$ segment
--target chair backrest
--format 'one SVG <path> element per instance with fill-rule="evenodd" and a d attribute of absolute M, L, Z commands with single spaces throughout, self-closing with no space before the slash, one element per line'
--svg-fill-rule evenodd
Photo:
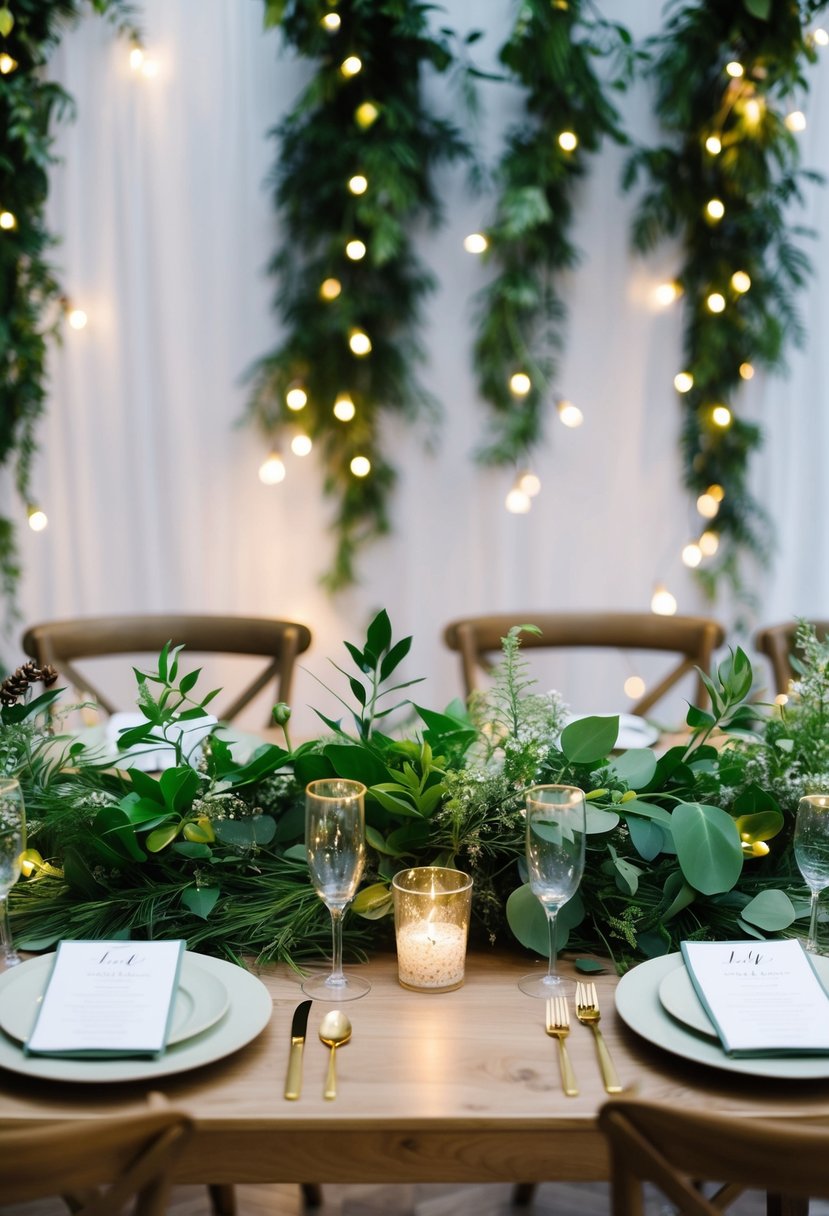
<path fill-rule="evenodd" d="M 300 623 L 275 619 L 211 615 L 160 614 L 79 618 L 41 623 L 26 629 L 22 641 L 23 651 L 40 665 L 51 664 L 81 693 L 93 697 L 107 713 L 114 713 L 117 707 L 76 668 L 75 660 L 115 655 L 158 654 L 167 641 L 186 646 L 188 656 L 198 653 L 227 654 L 266 657 L 270 662 L 232 702 L 215 711 L 222 721 L 232 721 L 272 679 L 275 683 L 275 701 L 289 701 L 295 659 L 311 644 L 311 632 Z"/>
<path fill-rule="evenodd" d="M 118 1216 L 130 1201 L 135 1201 L 134 1216 L 161 1216 L 166 1213 L 172 1167 L 192 1131 L 192 1121 L 182 1113 L 167 1109 L 102 1119 L 80 1120 L 34 1128 L 21 1126 L 0 1130 L 0 1195 L 2 1204 L 19 1203 L 56 1196 L 71 1197 L 74 1216 Z"/>
<path fill-rule="evenodd" d="M 788 622 L 764 628 L 755 635 L 755 648 L 769 659 L 773 674 L 775 692 L 779 694 L 788 692 L 790 681 L 797 675 L 792 666 L 791 659 L 796 652 L 796 637 L 799 627 L 799 621 Z M 814 626 L 818 640 L 824 640 L 829 634 L 829 621 L 816 620 L 809 622 Z"/>
<path fill-rule="evenodd" d="M 745 1189 L 763 1190 L 774 1196 L 829 1197 L 829 1122 L 776 1121 L 687 1109 L 642 1100 L 621 1098 L 606 1103 L 599 1112 L 599 1126 L 607 1138 L 611 1161 L 612 1216 L 643 1216 L 642 1182 L 653 1183 L 684 1216 L 716 1216 Z M 698 1184 L 708 1181 L 720 1184 L 720 1190 L 708 1199 Z"/>
<path fill-rule="evenodd" d="M 679 663 L 656 685 L 631 706 L 632 713 L 644 714 L 688 673 L 699 667 L 708 674 L 711 668 L 714 649 L 724 641 L 725 634 L 721 625 L 709 618 L 686 616 L 659 616 L 652 613 L 604 612 L 541 613 L 530 611 L 472 617 L 450 623 L 443 632 L 447 647 L 460 653 L 466 697 L 478 687 L 480 673 L 492 670 L 494 657 L 500 652 L 502 639 L 514 625 L 525 623 L 536 625 L 540 631 L 538 635 L 528 632 L 521 634 L 522 648 L 613 648 L 625 650 L 662 651 L 681 656 Z M 698 705 L 706 704 L 707 694 L 701 680 L 697 679 L 694 702 Z"/>

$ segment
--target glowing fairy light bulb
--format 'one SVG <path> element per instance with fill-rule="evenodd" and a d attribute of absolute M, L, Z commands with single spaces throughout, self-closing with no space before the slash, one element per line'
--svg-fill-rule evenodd
<path fill-rule="evenodd" d="M 353 458 L 350 463 L 350 469 L 353 475 L 360 478 L 367 476 L 371 469 L 371 463 L 367 457 L 359 455 Z"/>
<path fill-rule="evenodd" d="M 29 506 L 27 513 L 28 524 L 32 531 L 37 532 L 43 531 L 48 525 L 48 518 L 45 512 L 41 508 L 34 506 Z"/>
<path fill-rule="evenodd" d="M 749 291 L 751 287 L 751 277 L 744 271 L 738 269 L 731 277 L 731 284 L 735 291 L 743 294 Z"/>
<path fill-rule="evenodd" d="M 354 115 L 357 125 L 362 129 L 367 129 L 377 120 L 380 112 L 378 106 L 374 103 L 370 101 L 365 101 L 356 108 Z"/>
<path fill-rule="evenodd" d="M 475 254 L 480 254 L 486 251 L 489 243 L 487 239 L 482 233 L 475 232 L 466 236 L 463 243 L 465 251 Z"/>
<path fill-rule="evenodd" d="M 367 251 L 365 243 L 358 239 L 351 239 L 346 245 L 345 251 L 348 258 L 354 261 L 358 261 L 364 258 Z"/>
<path fill-rule="evenodd" d="M 725 207 L 721 199 L 713 198 L 706 203 L 705 210 L 706 216 L 711 220 L 716 222 L 722 219 L 725 213 Z"/>
<path fill-rule="evenodd" d="M 558 137 L 558 143 L 562 150 L 569 152 L 574 151 L 578 144 L 578 138 L 574 132 L 567 130 L 560 133 Z"/>
<path fill-rule="evenodd" d="M 0 213 L 0 229 L 8 231 L 15 229 L 17 225 L 17 220 L 15 215 L 11 212 L 7 210 L 2 210 Z"/>
<path fill-rule="evenodd" d="M 711 292 L 706 300 L 706 304 L 710 312 L 717 314 L 723 312 L 726 306 L 726 302 L 724 296 L 719 292 Z"/>
<path fill-rule="evenodd" d="M 707 488 L 707 493 L 713 497 L 716 501 L 721 502 L 725 496 L 725 490 L 721 485 L 714 483 Z"/>
<path fill-rule="evenodd" d="M 742 64 L 738 61 L 734 60 L 726 64 L 726 73 L 732 78 L 736 79 L 742 77 L 744 74 L 744 69 Z"/>
<path fill-rule="evenodd" d="M 760 99 L 756 97 L 751 97 L 745 101 L 743 108 L 744 119 L 749 127 L 756 127 L 760 122 L 763 116 L 764 106 Z"/>
<path fill-rule="evenodd" d="M 353 354 L 359 357 L 365 356 L 371 352 L 372 346 L 369 336 L 363 331 L 356 329 L 350 331 L 349 340 L 349 346 Z"/>
<path fill-rule="evenodd" d="M 667 281 L 658 285 L 654 292 L 654 297 L 657 304 L 661 307 L 668 307 L 680 297 L 681 293 L 681 288 L 679 284 L 674 281 Z"/>
<path fill-rule="evenodd" d="M 637 700 L 643 696 L 646 690 L 646 686 L 644 681 L 639 675 L 633 675 L 626 678 L 624 682 L 623 689 L 628 698 L 632 700 Z"/>
<path fill-rule="evenodd" d="M 348 393 L 340 393 L 336 399 L 333 408 L 333 414 L 339 421 L 344 422 L 351 421 L 354 417 L 356 412 L 356 408 L 352 399 Z"/>
<path fill-rule="evenodd" d="M 348 180 L 348 188 L 351 193 L 355 195 L 362 195 L 368 189 L 368 180 L 363 174 L 355 174 Z"/>
<path fill-rule="evenodd" d="M 669 616 L 674 615 L 677 611 L 677 601 L 671 592 L 662 584 L 657 584 L 651 599 L 651 609 L 654 614 L 658 615 Z"/>
<path fill-rule="evenodd" d="M 696 508 L 698 512 L 703 518 L 712 519 L 716 516 L 719 510 L 719 501 L 707 492 L 698 496 L 696 503 Z"/>
<path fill-rule="evenodd" d="M 536 496 L 540 493 L 541 487 L 541 483 L 540 479 L 535 473 L 530 470 L 520 472 L 517 478 L 516 483 L 517 488 L 531 498 Z"/>
<path fill-rule="evenodd" d="M 18 62 L 10 55 L 6 52 L 3 52 L 0 56 L 0 74 L 4 75 L 8 75 L 18 67 Z"/>
<path fill-rule="evenodd" d="M 713 408 L 711 416 L 713 424 L 722 429 L 726 429 L 731 425 L 733 418 L 731 410 L 726 405 L 718 405 Z"/>
<path fill-rule="evenodd" d="M 346 78 L 351 78 L 357 75 L 362 69 L 362 62 L 359 57 L 355 55 L 350 55 L 340 64 L 340 72 Z"/>
<path fill-rule="evenodd" d="M 717 552 L 719 545 L 719 537 L 718 533 L 712 530 L 705 530 L 700 537 L 698 543 L 703 556 L 713 556 Z"/>
<path fill-rule="evenodd" d="M 525 372 L 516 372 L 510 377 L 509 386 L 512 393 L 517 396 L 526 396 L 530 391 L 532 384 L 530 377 Z"/>
<path fill-rule="evenodd" d="M 557 403 L 556 407 L 560 421 L 569 428 L 576 428 L 582 425 L 584 418 L 581 409 L 571 402 L 567 400 L 561 400 Z"/>
<path fill-rule="evenodd" d="M 289 409 L 296 411 L 302 410 L 306 406 L 308 399 L 307 393 L 300 385 L 295 385 L 290 387 L 286 393 L 286 403 Z"/>
<path fill-rule="evenodd" d="M 324 29 L 331 33 L 337 32 L 341 26 L 341 18 L 339 14 L 335 12 L 329 12 L 323 16 L 320 23 Z"/>
<path fill-rule="evenodd" d="M 292 438 L 291 443 L 291 449 L 294 455 L 300 457 L 304 457 L 311 453 L 313 445 L 311 438 L 307 434 L 299 433 Z"/>
<path fill-rule="evenodd" d="M 815 44 L 824 47 L 829 45 L 829 33 L 823 27 L 817 27 L 812 32 L 812 37 Z"/>
<path fill-rule="evenodd" d="M 328 302 L 332 301 L 340 295 L 342 288 L 340 281 L 335 278 L 326 278 L 321 285 L 319 293 L 322 299 Z"/>
<path fill-rule="evenodd" d="M 691 373 L 683 371 L 677 374 L 674 378 L 674 386 L 676 390 L 681 393 L 687 393 L 693 387 L 694 379 Z"/>
<path fill-rule="evenodd" d="M 719 155 L 722 150 L 722 143 L 719 137 L 711 134 L 705 141 L 705 147 L 708 153 L 713 156 Z"/>
<path fill-rule="evenodd" d="M 531 499 L 529 495 L 519 487 L 513 486 L 505 497 L 505 506 L 508 512 L 515 514 L 525 514 L 529 512 L 531 508 Z"/>
<path fill-rule="evenodd" d="M 740 364 L 739 373 L 742 379 L 749 380 L 753 378 L 754 374 L 754 366 L 749 362 L 744 362 Z"/>
<path fill-rule="evenodd" d="M 70 327 L 77 331 L 84 329 L 87 325 L 88 321 L 87 313 L 81 308 L 72 308 L 67 314 L 67 320 Z"/>
<path fill-rule="evenodd" d="M 786 126 L 791 132 L 796 133 L 803 132 L 806 128 L 807 124 L 806 115 L 801 111 L 795 110 L 788 113 L 784 121 Z"/>
<path fill-rule="evenodd" d="M 283 461 L 280 455 L 277 451 L 272 451 L 259 468 L 259 478 L 262 483 L 266 485 L 273 485 L 278 484 L 284 480 L 286 475 L 286 469 Z"/>
<path fill-rule="evenodd" d="M 699 566 L 702 560 L 703 554 L 698 542 L 690 542 L 682 548 L 681 558 L 684 565 L 689 568 L 695 568 Z"/>
<path fill-rule="evenodd" d="M 129 66 L 135 72 L 140 71 L 143 65 L 145 57 L 144 49 L 140 45 L 134 44 L 131 48 L 129 54 Z"/>

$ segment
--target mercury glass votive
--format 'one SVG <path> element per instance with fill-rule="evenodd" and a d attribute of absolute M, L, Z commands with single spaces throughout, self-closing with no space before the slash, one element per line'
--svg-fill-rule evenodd
<path fill-rule="evenodd" d="M 392 881 L 399 981 L 404 988 L 421 991 L 442 992 L 458 988 L 463 984 L 473 879 L 461 871 L 439 867 L 418 867 L 399 872 Z"/>

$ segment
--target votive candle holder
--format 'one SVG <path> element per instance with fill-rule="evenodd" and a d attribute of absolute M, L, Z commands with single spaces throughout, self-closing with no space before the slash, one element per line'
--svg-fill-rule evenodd
<path fill-rule="evenodd" d="M 405 988 L 418 991 L 444 992 L 453 990 L 463 985 L 473 882 L 470 876 L 458 870 L 441 867 L 417 867 L 399 872 L 392 881 L 399 982 Z"/>

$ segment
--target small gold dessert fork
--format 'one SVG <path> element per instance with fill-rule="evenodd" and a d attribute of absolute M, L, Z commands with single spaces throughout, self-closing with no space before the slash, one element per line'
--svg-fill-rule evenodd
<path fill-rule="evenodd" d="M 622 1089 L 599 1026 L 600 1012 L 595 984 L 577 982 L 576 993 L 576 1015 L 579 1021 L 590 1027 L 594 1034 L 600 1068 L 606 1093 L 620 1093 Z"/>
<path fill-rule="evenodd" d="M 561 1074 L 564 1093 L 568 1096 L 578 1096 L 578 1090 L 575 1077 L 567 1050 L 564 1041 L 570 1031 L 569 1014 L 566 999 L 559 997 L 546 999 L 546 1030 L 547 1034 L 557 1039 L 558 1043 Z"/>

